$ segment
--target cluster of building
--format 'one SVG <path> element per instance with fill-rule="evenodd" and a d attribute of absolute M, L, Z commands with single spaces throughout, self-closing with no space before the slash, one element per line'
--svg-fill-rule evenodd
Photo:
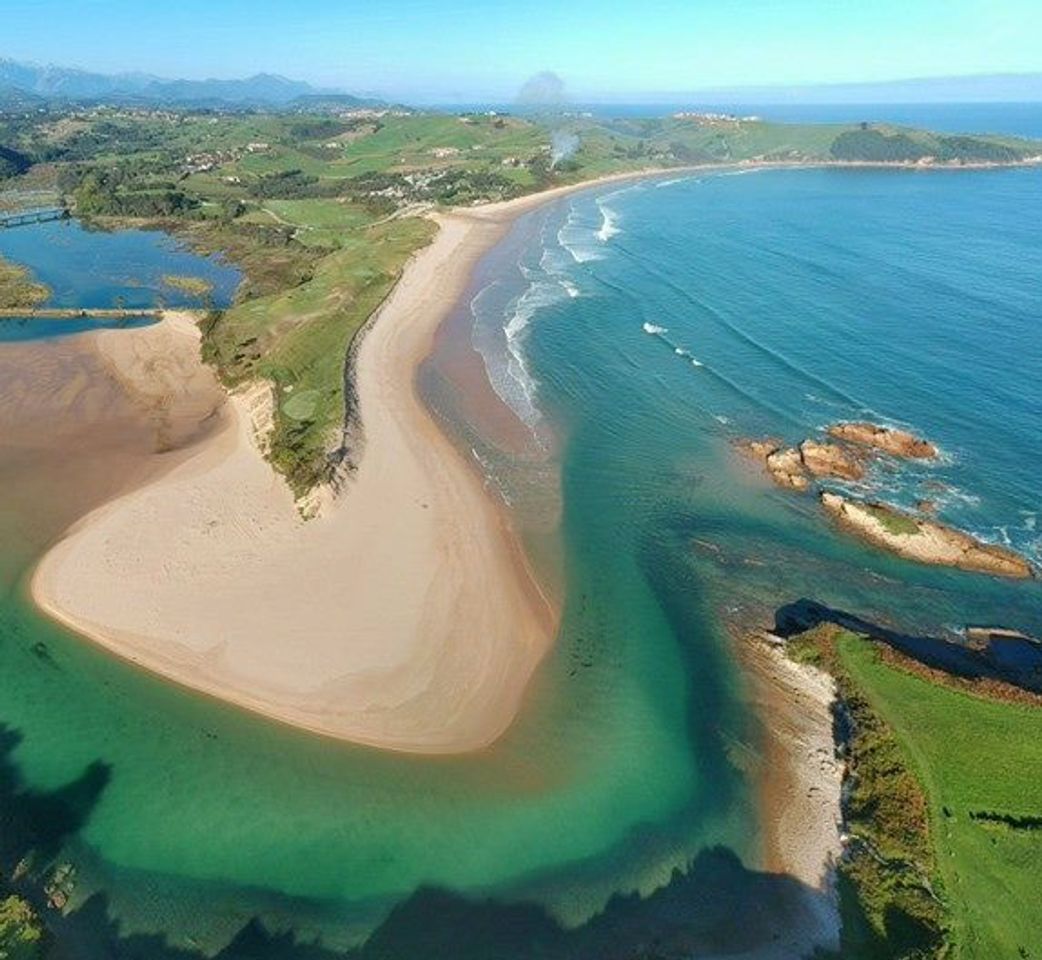
<path fill-rule="evenodd" d="M 202 152 L 186 156 L 180 167 L 180 172 L 185 175 L 212 171 L 222 166 L 238 161 L 245 154 L 249 154 L 265 152 L 270 149 L 270 144 L 263 142 L 251 142 L 240 148 Z"/>

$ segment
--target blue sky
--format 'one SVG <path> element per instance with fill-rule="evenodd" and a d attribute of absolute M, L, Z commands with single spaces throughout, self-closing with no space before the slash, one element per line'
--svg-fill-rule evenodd
<path fill-rule="evenodd" d="M 0 56 L 80 66 L 104 71 L 141 70 L 166 76 L 227 77 L 270 71 L 325 84 L 419 100 L 506 98 L 530 75 L 543 69 L 559 72 L 576 99 L 694 90 L 721 86 L 868 81 L 924 76 L 1042 71 L 1042 0 L 588 0 L 338 0 L 166 0 L 3 0 Z"/>

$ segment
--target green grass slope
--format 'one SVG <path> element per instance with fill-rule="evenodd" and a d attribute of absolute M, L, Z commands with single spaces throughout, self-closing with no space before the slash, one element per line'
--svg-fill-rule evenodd
<path fill-rule="evenodd" d="M 339 249 L 318 261 L 311 279 L 291 289 L 247 300 L 222 313 L 213 314 L 203 323 L 203 357 L 216 365 L 226 383 L 232 386 L 264 377 L 274 385 L 276 399 L 275 423 L 270 445 L 270 458 L 299 496 L 330 478 L 333 465 L 328 454 L 337 446 L 344 419 L 344 365 L 351 340 L 392 289 L 410 255 L 429 242 L 436 227 L 428 219 L 404 218 L 357 228 L 341 235 Z M 329 222 L 324 212 L 319 222 Z"/>
<path fill-rule="evenodd" d="M 851 842 L 840 872 L 844 959 L 877 960 L 888 958 L 947 958 L 965 960 L 1042 957 L 1042 756 L 1042 708 L 1026 703 L 987 698 L 938 680 L 879 644 L 828 624 L 789 640 L 788 651 L 795 659 L 818 664 L 834 675 L 854 729 L 846 751 L 850 775 L 845 810 Z"/>
<path fill-rule="evenodd" d="M 874 645 L 848 635 L 838 645 L 845 668 L 895 734 L 928 796 L 930 836 L 937 853 L 937 869 L 942 881 L 955 957 L 988 959 L 1042 957 L 1042 709 L 1027 705 L 990 700 L 938 685 L 884 663 Z"/>

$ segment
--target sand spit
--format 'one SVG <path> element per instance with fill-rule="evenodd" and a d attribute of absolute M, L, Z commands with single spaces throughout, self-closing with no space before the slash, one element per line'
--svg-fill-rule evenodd
<path fill-rule="evenodd" d="M 440 321 L 464 289 L 472 265 L 524 206 L 443 217 L 435 243 L 415 258 L 362 345 L 355 370 L 367 443 L 359 470 L 343 495 L 316 519 L 304 522 L 288 489 L 263 458 L 255 441 L 256 395 L 234 396 L 220 411 L 227 423 L 189 458 L 160 479 L 97 510 L 75 526 L 41 562 L 31 583 L 35 599 L 47 612 L 121 656 L 172 680 L 315 732 L 388 748 L 433 753 L 477 749 L 495 740 L 513 720 L 528 680 L 554 635 L 556 619 L 533 582 L 502 512 L 486 493 L 480 480 L 436 426 L 414 391 L 414 374 Z M 195 329 L 179 317 L 152 327 L 97 333 L 96 345 L 119 379 L 158 417 L 178 390 L 210 398 Z M 214 416 L 202 400 L 201 417 Z"/>
<path fill-rule="evenodd" d="M 466 289 L 472 269 L 518 216 L 564 195 L 608 182 L 636 179 L 656 171 L 642 171 L 556 189 L 506 202 L 434 216 L 441 227 L 433 243 L 414 258 L 367 331 L 354 360 L 355 386 L 364 439 L 360 462 L 339 496 L 323 490 L 306 505 L 315 518 L 307 520 L 262 455 L 267 386 L 256 385 L 212 412 L 201 399 L 200 414 L 224 419 L 223 427 L 165 476 L 98 509 L 76 524 L 40 563 L 31 582 L 34 599 L 47 613 L 126 659 L 181 684 L 311 731 L 364 744 L 412 752 L 451 753 L 483 748 L 499 738 L 517 714 L 525 687 L 556 633 L 557 613 L 538 589 L 503 508 L 486 492 L 482 480 L 442 433 L 414 390 L 417 367 L 430 352 L 435 331 Z M 119 378 L 160 420 L 174 393 L 210 397 L 212 376 L 199 360 L 198 333 L 180 316 L 149 328 L 98 332 L 97 347 Z"/>

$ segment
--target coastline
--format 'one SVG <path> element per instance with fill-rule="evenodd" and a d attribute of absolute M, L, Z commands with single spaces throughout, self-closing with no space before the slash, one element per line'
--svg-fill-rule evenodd
<path fill-rule="evenodd" d="M 425 753 L 454 753 L 486 747 L 504 732 L 516 714 L 529 679 L 553 639 L 557 616 L 540 594 L 503 512 L 422 405 L 414 386 L 414 371 L 427 354 L 436 328 L 464 290 L 474 263 L 500 238 L 514 218 L 551 196 L 476 212 L 444 215 L 438 237 L 410 263 L 358 350 L 356 370 L 360 412 L 366 426 L 365 453 L 341 498 L 327 498 L 320 516 L 304 522 L 287 488 L 264 460 L 254 440 L 254 420 L 264 412 L 256 391 L 231 397 L 220 412 L 227 422 L 168 474 L 88 514 L 40 562 L 30 581 L 33 598 L 46 613 L 114 653 L 169 680 L 310 731 L 376 747 Z M 94 334 L 98 350 L 131 389 L 150 390 L 148 371 L 179 321 L 170 318 L 155 327 Z M 197 331 L 179 328 L 181 348 L 199 369 Z"/>
<path fill-rule="evenodd" d="M 834 868 L 842 854 L 841 832 L 842 816 L 841 801 L 842 767 L 835 754 L 833 706 L 837 695 L 834 680 L 822 671 L 793 661 L 769 634 L 758 632 L 735 635 L 736 655 L 749 680 L 751 701 L 764 727 L 764 752 L 757 777 L 764 820 L 764 866 L 767 871 L 794 876 L 810 889 L 820 892 L 833 909 L 817 912 L 819 942 L 838 945 L 839 927 Z"/>
<path fill-rule="evenodd" d="M 219 413 L 224 423 L 167 473 L 84 517 L 39 563 L 30 585 L 39 608 L 123 659 L 183 686 L 311 732 L 373 747 L 425 754 L 458 753 L 488 747 L 507 730 L 520 708 L 530 678 L 555 637 L 557 614 L 538 589 L 505 512 L 419 399 L 414 379 L 440 325 L 464 292 L 476 262 L 503 238 L 515 218 L 562 197 L 605 184 L 678 174 L 677 167 L 616 174 L 505 202 L 436 215 L 441 228 L 433 243 L 412 258 L 386 302 L 371 317 L 345 363 L 358 403 L 349 452 L 360 454 L 336 498 L 324 490 L 318 517 L 302 521 L 290 494 L 262 456 L 255 438 L 270 413 L 271 392 L 263 386 L 228 398 Z M 773 722 L 780 703 L 791 720 L 801 707 L 784 699 L 790 687 L 780 686 L 754 702 L 768 730 L 768 762 L 782 788 L 761 790 L 769 869 L 795 873 L 815 888 L 822 883 L 834 845 L 830 836 L 808 838 L 794 817 L 784 815 L 785 785 L 815 784 L 818 761 Z M 149 339 L 172 322 L 155 327 L 95 334 L 100 352 L 127 377 L 126 364 L 112 355 L 113 345 L 134 336 L 147 355 Z M 202 370 L 195 327 L 179 323 L 186 355 Z M 769 664 L 749 671 L 770 682 Z M 204 628 L 215 623 L 230 627 L 215 637 Z M 832 920 L 822 916 L 821 929 L 828 939 Z M 473 627 L 468 637 L 457 634 L 460 622 Z"/>
<path fill-rule="evenodd" d="M 262 384 L 230 396 L 218 412 L 224 423 L 170 470 L 80 519 L 40 560 L 30 580 L 31 597 L 42 611 L 125 660 L 186 687 L 317 734 L 380 748 L 435 755 L 487 748 L 510 727 L 535 669 L 554 640 L 558 613 L 536 583 L 505 512 L 428 412 L 415 388 L 415 372 L 429 353 L 437 330 L 465 290 L 473 268 L 521 215 L 569 194 L 610 183 L 676 172 L 651 169 L 616 174 L 503 202 L 433 215 L 440 232 L 410 261 L 388 299 L 368 321 L 360 344 L 348 359 L 363 444 L 355 468 L 338 493 L 320 488 L 304 506 L 316 515 L 305 521 L 288 489 L 264 458 L 258 438 L 270 416 L 271 391 Z M 197 329 L 179 313 L 147 328 L 90 334 L 114 376 L 147 406 L 164 407 L 171 397 L 151 376 L 161 355 L 179 343 L 178 365 L 213 379 L 199 357 Z"/>

